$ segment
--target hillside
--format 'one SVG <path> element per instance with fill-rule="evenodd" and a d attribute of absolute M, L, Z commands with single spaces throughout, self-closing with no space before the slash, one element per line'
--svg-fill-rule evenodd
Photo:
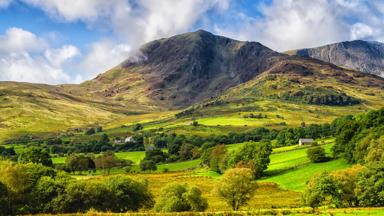
<path fill-rule="evenodd" d="M 317 59 L 334 64 L 341 67 L 357 70 L 366 73 L 374 74 L 379 76 L 384 77 L 384 44 L 379 42 L 374 42 L 358 40 L 353 41 L 347 41 L 313 48 L 301 49 L 293 51 L 290 51 L 287 53 L 299 55 L 297 56 L 309 57 Z"/>

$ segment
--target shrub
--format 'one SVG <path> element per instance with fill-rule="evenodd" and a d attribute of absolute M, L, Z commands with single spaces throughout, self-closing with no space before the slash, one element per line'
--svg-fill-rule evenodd
<path fill-rule="evenodd" d="M 157 167 L 155 162 L 151 160 L 141 160 L 140 163 L 140 169 L 143 171 L 150 170 L 155 171 L 153 170 L 157 170 Z"/>
<path fill-rule="evenodd" d="M 307 156 L 311 162 L 316 163 L 328 161 L 328 157 L 326 155 L 324 148 L 320 146 L 316 146 L 309 148 L 307 151 Z"/>
<path fill-rule="evenodd" d="M 190 187 L 184 184 L 175 183 L 171 183 L 166 186 L 161 190 L 160 199 L 155 206 L 155 210 L 159 212 L 172 212 L 195 211 L 204 211 L 208 206 L 207 200 L 201 196 L 201 191 L 196 187 Z"/>

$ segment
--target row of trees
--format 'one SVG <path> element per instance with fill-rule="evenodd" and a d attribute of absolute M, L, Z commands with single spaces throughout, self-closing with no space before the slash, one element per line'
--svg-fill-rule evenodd
<path fill-rule="evenodd" d="M 39 164 L 27 163 L 29 164 L 22 164 L 6 161 L 0 161 L 0 215 L 36 214 L 39 213 L 70 213 L 85 212 L 91 209 L 99 211 L 119 212 L 136 211 L 140 209 L 148 209 L 154 207 L 154 211 L 163 212 L 204 211 L 208 206 L 208 202 L 202 195 L 201 189 L 184 184 L 172 183 L 162 188 L 158 202 L 155 204 L 153 195 L 149 189 L 148 181 L 136 181 L 124 176 L 116 176 L 99 179 L 81 180 L 76 180 L 67 174 Z M 253 172 L 247 168 L 235 168 L 227 171 L 213 191 L 226 202 L 233 210 L 237 210 L 251 199 L 256 189 Z"/>

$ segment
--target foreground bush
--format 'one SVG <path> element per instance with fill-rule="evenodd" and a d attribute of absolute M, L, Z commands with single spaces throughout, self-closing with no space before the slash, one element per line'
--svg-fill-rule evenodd
<path fill-rule="evenodd" d="M 234 168 L 236 169 L 231 169 L 225 172 L 225 173 L 217 186 L 216 190 L 218 195 L 235 211 L 239 210 L 241 206 L 246 205 L 248 201 L 252 198 L 257 187 L 256 182 L 253 181 L 254 177 L 253 178 L 253 173 L 250 169 L 246 168 Z"/>
<path fill-rule="evenodd" d="M 204 211 L 208 206 L 207 200 L 201 196 L 201 191 L 196 187 L 189 187 L 184 184 L 173 183 L 166 186 L 161 190 L 160 198 L 159 202 L 155 206 L 155 210 L 159 212 L 174 212 L 195 211 Z"/>

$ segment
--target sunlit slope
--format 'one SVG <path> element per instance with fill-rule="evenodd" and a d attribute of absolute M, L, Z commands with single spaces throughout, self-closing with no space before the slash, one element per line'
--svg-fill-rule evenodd
<path fill-rule="evenodd" d="M 23 83 L 5 82 L 0 82 L 0 141 L 18 134 L 26 132 L 33 133 L 59 131 L 69 128 L 110 121 L 119 118 L 124 114 L 109 112 L 107 104 L 102 104 L 84 99 L 65 94 L 61 87 L 45 85 Z"/>

